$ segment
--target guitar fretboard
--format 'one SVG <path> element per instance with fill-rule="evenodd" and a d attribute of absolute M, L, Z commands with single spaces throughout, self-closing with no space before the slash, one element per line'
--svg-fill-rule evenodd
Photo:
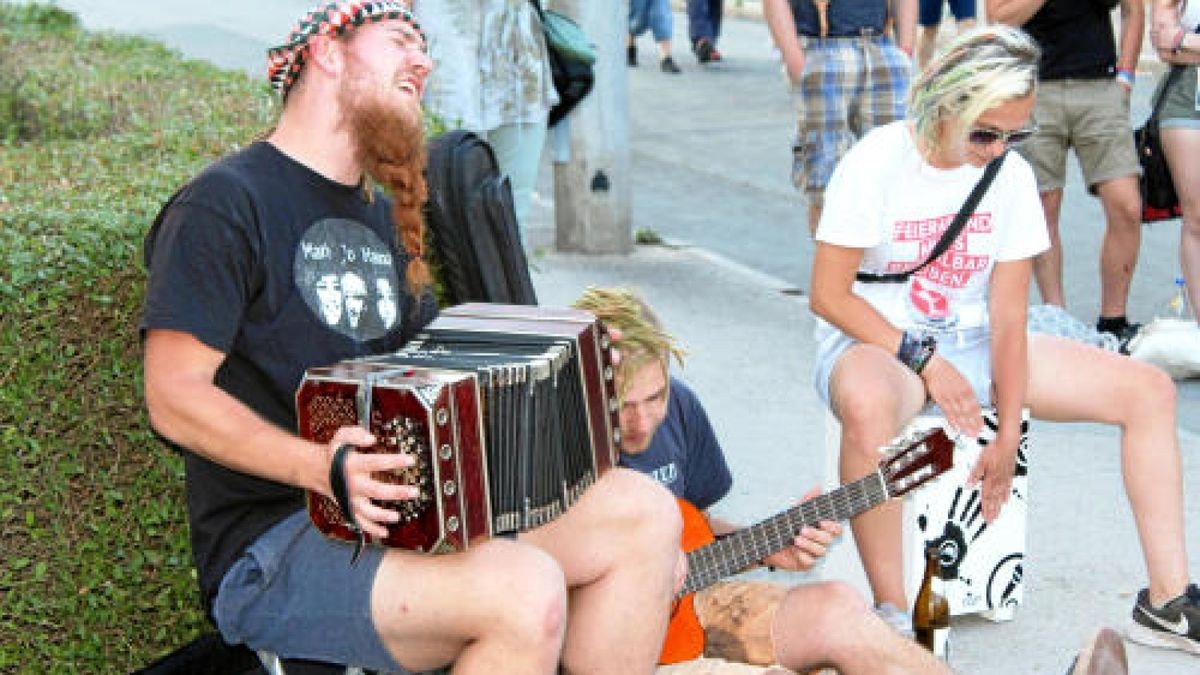
<path fill-rule="evenodd" d="M 788 546 L 803 527 L 827 520 L 836 522 L 848 519 L 890 498 L 881 472 L 877 470 L 871 474 L 790 508 L 752 526 L 744 528 L 689 553 L 687 578 L 677 598 L 701 590 L 760 561 L 765 557 Z"/>

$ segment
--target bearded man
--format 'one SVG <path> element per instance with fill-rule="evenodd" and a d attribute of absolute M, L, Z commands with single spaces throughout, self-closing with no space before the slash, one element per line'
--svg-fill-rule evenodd
<path fill-rule="evenodd" d="M 354 665 L 385 672 L 423 671 L 454 664 L 454 673 L 554 673 L 561 664 L 568 672 L 650 673 L 663 637 L 672 591 L 680 576 L 678 511 L 666 491 L 634 471 L 610 470 L 560 519 L 512 539 L 496 539 L 461 553 L 434 556 L 370 547 L 352 567 L 351 545 L 324 538 L 310 523 L 304 509 L 304 489 L 329 496 L 340 481 L 353 519 L 368 534 L 379 538 L 399 515 L 376 502 L 415 498 L 415 487 L 380 482 L 373 475 L 412 466 L 411 456 L 344 451 L 375 443 L 363 427 L 345 427 L 323 446 L 295 436 L 294 394 L 306 368 L 399 348 L 437 314 L 423 253 L 424 152 L 420 100 L 431 66 L 420 29 L 401 2 L 323 2 L 303 17 L 284 45 L 270 50 L 269 75 L 283 102 L 278 124 L 266 138 L 215 162 L 177 192 L 162 209 L 144 243 L 149 276 L 142 322 L 147 407 L 153 427 L 184 454 L 193 552 L 205 605 L 226 642 L 274 652 L 281 657 Z M 394 296 L 380 301 L 395 308 L 395 320 L 326 321 L 315 283 L 324 273 L 388 281 L 375 287 Z M 391 199 L 364 184 L 367 175 L 390 190 Z"/>

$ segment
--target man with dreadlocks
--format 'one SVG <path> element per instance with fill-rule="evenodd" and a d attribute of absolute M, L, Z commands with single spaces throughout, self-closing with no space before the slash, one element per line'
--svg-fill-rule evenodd
<path fill-rule="evenodd" d="M 151 423 L 184 455 L 192 545 L 205 605 L 226 641 L 296 659 L 348 664 L 386 672 L 422 671 L 454 664 L 455 673 L 554 673 L 560 664 L 570 673 L 650 673 L 661 643 L 673 586 L 679 577 L 679 515 L 667 492 L 636 472 L 616 468 L 603 476 L 562 518 L 512 539 L 496 539 L 457 554 L 434 556 L 370 547 L 352 567 L 350 546 L 319 535 L 304 512 L 304 489 L 330 496 L 341 481 L 354 519 L 366 533 L 379 537 L 398 514 L 373 502 L 412 499 L 415 488 L 381 482 L 372 476 L 412 465 L 408 455 L 347 452 L 375 441 L 365 428 L 343 427 L 324 446 L 297 437 L 293 395 L 306 368 L 398 348 L 436 314 L 422 253 L 423 135 L 420 100 L 431 65 L 420 28 L 400 2 L 327 1 L 304 16 L 283 46 L 270 50 L 269 77 L 283 99 L 279 122 L 267 137 L 214 163 L 177 192 L 162 209 L 144 243 L 149 276 L 141 329 L 144 342 L 145 392 Z M 366 185 L 366 175 L 390 189 L 390 199 Z"/>
<path fill-rule="evenodd" d="M 845 674 L 906 673 L 945 673 L 950 671 L 930 653 L 891 629 L 850 585 L 839 582 L 813 583 L 790 588 L 777 582 L 743 580 L 722 582 L 695 593 L 694 608 L 704 633 L 704 657 L 660 668 L 659 675 L 787 673 L 771 664 L 798 671 L 827 666 Z M 592 312 L 618 332 L 621 357 L 616 374 L 622 437 L 621 464 L 653 476 L 681 499 L 700 509 L 717 537 L 734 532 L 740 527 L 705 511 L 728 493 L 732 480 L 726 459 L 703 407 L 694 392 L 668 371 L 672 355 L 680 362 L 682 353 L 653 312 L 637 294 L 628 289 L 588 288 L 575 305 Z M 810 570 L 840 529 L 836 523 L 823 522 L 819 527 L 805 527 L 789 547 L 763 558 L 762 564 L 795 571 Z"/>

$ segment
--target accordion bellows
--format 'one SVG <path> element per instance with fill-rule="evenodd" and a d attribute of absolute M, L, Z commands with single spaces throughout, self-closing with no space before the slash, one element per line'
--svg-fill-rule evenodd
<path fill-rule="evenodd" d="M 434 553 L 460 551 L 486 538 L 533 529 L 561 515 L 601 474 L 616 463 L 620 438 L 608 334 L 592 314 L 580 310 L 476 303 L 449 308 L 398 352 L 352 360 L 308 370 L 296 394 L 300 436 L 325 444 L 339 427 L 360 424 L 376 435 L 377 444 L 365 452 L 406 452 L 417 458 L 410 468 L 378 476 L 384 480 L 418 486 L 418 498 L 384 504 L 402 515 L 380 545 Z M 308 511 L 316 527 L 328 536 L 353 541 L 358 535 L 331 498 L 309 492 Z"/>

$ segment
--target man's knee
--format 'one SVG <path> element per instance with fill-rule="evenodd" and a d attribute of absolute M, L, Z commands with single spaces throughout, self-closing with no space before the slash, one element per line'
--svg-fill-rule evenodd
<path fill-rule="evenodd" d="M 635 535 L 641 533 L 654 537 L 665 537 L 676 546 L 682 528 L 679 508 L 672 494 L 654 479 L 636 471 L 620 468 L 609 471 L 601 481 L 607 500 L 604 512 L 613 525 L 621 530 Z"/>
<path fill-rule="evenodd" d="M 792 588 L 781 604 L 779 612 L 797 619 L 796 614 L 806 615 L 803 619 L 823 622 L 833 621 L 835 625 L 850 625 L 840 622 L 850 619 L 863 617 L 870 613 L 870 609 L 861 595 L 853 586 L 841 581 L 827 581 Z"/>
<path fill-rule="evenodd" d="M 498 603 L 483 621 L 485 629 L 500 632 L 507 636 L 527 641 L 531 645 L 559 644 L 566 622 L 567 592 L 563 571 L 551 555 L 537 547 L 501 540 L 488 543 L 481 561 L 477 564 L 480 586 L 486 595 Z"/>
<path fill-rule="evenodd" d="M 1101 183 L 1097 188 L 1108 217 L 1107 222 L 1107 227 L 1112 230 L 1140 233 L 1141 221 L 1141 203 L 1136 176 L 1122 176 Z"/>

